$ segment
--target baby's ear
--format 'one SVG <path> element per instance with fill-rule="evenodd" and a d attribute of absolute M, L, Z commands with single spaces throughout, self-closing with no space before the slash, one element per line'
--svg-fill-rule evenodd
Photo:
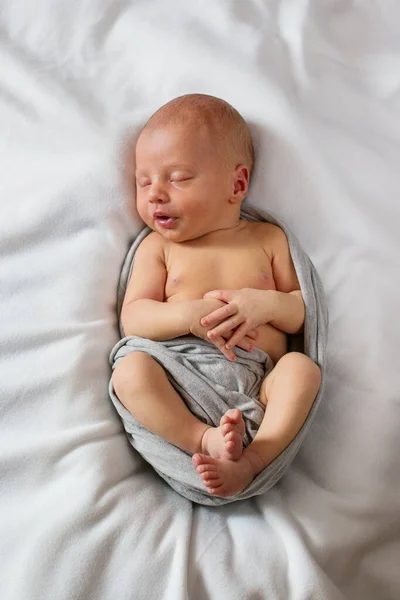
<path fill-rule="evenodd" d="M 250 175 L 249 170 L 247 166 L 240 163 L 234 170 L 233 181 L 233 186 L 232 203 L 241 203 L 246 196 L 248 191 Z"/>

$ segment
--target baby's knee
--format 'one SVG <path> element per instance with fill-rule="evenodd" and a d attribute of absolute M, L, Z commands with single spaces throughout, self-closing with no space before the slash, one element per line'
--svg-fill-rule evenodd
<path fill-rule="evenodd" d="M 288 370 L 300 372 L 305 377 L 316 384 L 315 385 L 319 387 L 321 382 L 321 371 L 317 364 L 312 361 L 309 357 L 302 353 L 296 352 L 289 352 L 281 358 L 280 363 Z"/>
<path fill-rule="evenodd" d="M 137 390 L 146 380 L 148 381 L 148 371 L 151 363 L 154 363 L 154 358 L 143 352 L 132 352 L 120 360 L 113 372 L 112 377 L 112 383 L 116 394 L 120 399 L 127 393 Z"/>

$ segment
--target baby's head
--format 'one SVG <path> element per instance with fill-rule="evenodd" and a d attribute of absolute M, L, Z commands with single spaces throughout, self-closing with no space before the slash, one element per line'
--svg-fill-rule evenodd
<path fill-rule="evenodd" d="M 214 97 L 200 94 L 189 94 L 175 99 L 163 106 L 151 116 L 140 133 L 136 147 L 136 171 L 137 209 L 144 222 L 165 237 L 177 242 L 194 239 L 213 231 L 234 227 L 238 223 L 241 203 L 246 196 L 254 159 L 252 139 L 247 124 L 237 111 L 225 101 Z"/>

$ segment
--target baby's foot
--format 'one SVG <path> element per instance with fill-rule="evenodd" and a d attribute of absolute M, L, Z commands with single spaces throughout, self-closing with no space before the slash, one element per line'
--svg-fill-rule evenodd
<path fill-rule="evenodd" d="M 255 473 L 254 469 L 248 460 L 243 455 L 239 460 L 235 461 L 223 459 L 218 459 L 200 454 L 196 454 L 192 456 L 192 461 L 205 486 L 210 494 L 222 497 L 229 497 L 237 494 L 243 491 L 251 482 L 255 478 Z"/>
<path fill-rule="evenodd" d="M 239 459 L 243 451 L 243 438 L 245 431 L 245 427 L 241 411 L 237 409 L 229 409 L 223 416 L 220 421 L 220 426 L 207 429 L 203 436 L 202 443 L 202 452 L 216 458 L 221 458 L 229 460 L 235 460 Z"/>

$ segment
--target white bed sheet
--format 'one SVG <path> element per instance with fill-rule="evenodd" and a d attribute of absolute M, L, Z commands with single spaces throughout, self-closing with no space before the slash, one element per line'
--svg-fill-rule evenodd
<path fill-rule="evenodd" d="M 0 426 L 0 600 L 247 599 L 397 600 L 400 596 L 400 391 L 398 360 L 400 288 L 399 272 L 400 6 L 393 0 L 179 1 L 88 0 L 83 2 L 2 0 L 0 15 L 0 161 L 1 167 L 0 272 Z M 174 493 L 131 451 L 107 395 L 108 353 L 117 338 L 115 311 L 116 282 L 129 239 L 140 227 L 128 214 L 119 170 L 122 139 L 159 106 L 178 94 L 200 91 L 220 96 L 233 103 L 252 124 L 258 160 L 249 200 L 280 215 L 297 235 L 322 275 L 330 310 L 329 367 L 325 397 L 309 436 L 287 476 L 269 493 L 253 500 L 216 509 L 194 506 Z"/>

